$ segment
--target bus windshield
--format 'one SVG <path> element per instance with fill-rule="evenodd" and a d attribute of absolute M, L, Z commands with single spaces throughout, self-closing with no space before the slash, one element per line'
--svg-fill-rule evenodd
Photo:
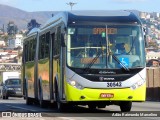
<path fill-rule="evenodd" d="M 117 69 L 125 67 L 128 69 L 129 68 L 145 67 L 145 58 L 144 43 L 142 31 L 141 27 L 137 25 L 97 25 L 99 26 L 91 25 L 73 25 L 75 26 L 70 26 L 68 27 L 67 46 L 67 63 L 69 67 L 80 68 L 86 68 L 90 65 L 90 68 L 101 69 Z"/>

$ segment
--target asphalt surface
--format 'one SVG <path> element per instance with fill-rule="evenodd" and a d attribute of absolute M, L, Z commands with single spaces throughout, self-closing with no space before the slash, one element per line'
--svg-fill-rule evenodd
<path fill-rule="evenodd" d="M 45 108 L 41 108 L 37 105 L 27 105 L 26 106 L 25 101 L 23 98 L 19 98 L 9 97 L 9 99 L 7 100 L 0 99 L 0 110 L 1 116 L 4 115 L 0 119 L 6 119 L 4 120 L 11 119 L 17 120 L 20 119 L 32 119 L 37 120 L 35 119 L 42 120 L 52 120 L 50 119 L 59 120 L 106 120 L 115 120 L 115 119 L 119 120 L 123 119 L 136 120 L 155 120 L 160 119 L 160 102 L 154 102 L 148 101 L 139 103 L 134 101 L 131 112 L 127 113 L 121 113 L 119 106 L 112 105 L 110 106 L 106 106 L 106 108 L 100 109 L 91 110 L 86 106 L 77 106 L 67 110 L 63 113 L 59 112 L 56 108 L 50 107 Z M 10 115 L 13 117 L 8 117 Z"/>

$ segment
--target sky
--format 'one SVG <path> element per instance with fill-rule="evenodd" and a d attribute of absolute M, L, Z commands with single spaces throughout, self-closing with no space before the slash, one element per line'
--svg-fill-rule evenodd
<path fill-rule="evenodd" d="M 72 10 L 129 10 L 138 10 L 144 12 L 159 12 L 160 14 L 160 0 L 0 0 L 0 4 L 8 5 L 14 7 L 15 7 L 28 12 L 43 11 L 67 11 L 71 10 L 71 6 L 67 4 L 67 3 L 71 2 L 76 3 L 73 7 Z"/>

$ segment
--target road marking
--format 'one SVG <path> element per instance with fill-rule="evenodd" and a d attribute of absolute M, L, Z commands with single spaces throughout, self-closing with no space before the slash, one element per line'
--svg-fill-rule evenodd
<path fill-rule="evenodd" d="M 20 109 L 26 110 L 34 112 L 39 112 L 40 110 L 39 109 L 37 110 L 30 110 L 34 108 L 28 109 L 30 108 L 25 108 L 16 106 L 10 105 L 5 105 L 7 106 Z M 43 112 L 54 112 L 51 110 L 42 110 Z M 45 114 L 46 114 L 47 113 L 45 113 Z"/>
<path fill-rule="evenodd" d="M 11 107 L 22 109 L 34 112 L 39 112 L 36 110 L 32 110 L 25 108 L 14 106 L 10 105 L 6 105 L 6 106 Z M 59 117 L 55 116 L 55 118 L 58 118 L 64 120 L 76 120 L 74 119 L 69 118 L 65 117 Z M 46 119 L 40 118 L 40 120 L 44 120 Z M 46 112 L 45 114 L 47 114 Z M 47 116 L 47 118 L 48 118 L 48 117 Z"/>
<path fill-rule="evenodd" d="M 26 110 L 30 111 L 37 112 L 37 110 L 33 110 L 25 108 L 15 106 L 9 105 L 5 105 L 7 106 L 17 108 Z"/>

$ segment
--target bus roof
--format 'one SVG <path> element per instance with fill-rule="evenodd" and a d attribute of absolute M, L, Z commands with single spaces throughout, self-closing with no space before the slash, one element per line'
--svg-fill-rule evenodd
<path fill-rule="evenodd" d="M 73 15 L 80 16 L 127 16 L 131 13 L 127 11 L 113 10 L 83 10 L 81 11 L 73 11 L 67 12 Z"/>
<path fill-rule="evenodd" d="M 68 22 L 69 23 L 72 23 L 74 21 L 78 21 L 91 22 L 89 21 L 97 22 L 95 21 L 102 22 L 107 22 L 128 23 L 132 23 L 136 22 L 137 24 L 141 24 L 139 17 L 137 16 L 133 13 L 129 11 L 119 10 L 82 10 L 80 11 L 69 11 L 59 12 L 56 14 L 51 18 L 40 28 L 41 30 L 47 28 L 49 26 L 54 24 L 55 23 L 57 24 L 63 21 L 67 27 Z"/>
<path fill-rule="evenodd" d="M 26 35 L 29 36 L 36 35 L 37 33 L 40 29 L 38 28 L 34 28 Z"/>
<path fill-rule="evenodd" d="M 129 11 L 119 10 L 99 10 L 97 11 L 94 10 L 90 11 L 74 11 L 68 12 L 68 16 L 70 21 L 94 21 L 109 22 L 127 23 L 136 22 L 140 24 L 141 23 L 138 16 L 137 16 L 133 13 Z"/>

